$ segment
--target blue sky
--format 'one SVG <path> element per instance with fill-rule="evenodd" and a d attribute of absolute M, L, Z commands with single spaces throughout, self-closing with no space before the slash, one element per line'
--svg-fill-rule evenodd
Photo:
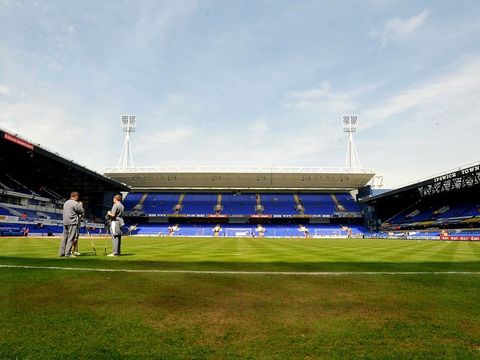
<path fill-rule="evenodd" d="M 116 165 L 123 141 L 119 123 L 122 114 L 137 114 L 138 128 L 132 139 L 136 166 L 343 166 L 347 142 L 341 128 L 341 115 L 358 114 L 360 124 L 356 142 L 362 164 L 384 175 L 389 188 L 479 160 L 480 64 L 480 1 L 307 1 L 193 1 L 28 1 L 0 0 L 0 126 L 18 133 L 96 170 Z"/>

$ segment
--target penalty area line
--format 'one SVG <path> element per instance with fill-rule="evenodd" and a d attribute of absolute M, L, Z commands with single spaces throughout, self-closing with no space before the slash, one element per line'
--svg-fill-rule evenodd
<path fill-rule="evenodd" d="M 21 269 L 49 270 L 66 271 L 94 272 L 121 273 L 148 273 L 171 274 L 199 274 L 222 275 L 273 275 L 296 276 L 331 276 L 354 275 L 480 275 L 480 272 L 458 271 L 328 271 L 306 272 L 284 271 L 233 271 L 211 270 L 173 270 L 147 269 L 143 270 L 139 269 L 119 269 L 97 268 L 62 267 L 50 266 L 16 265 L 0 264 L 0 268 Z"/>

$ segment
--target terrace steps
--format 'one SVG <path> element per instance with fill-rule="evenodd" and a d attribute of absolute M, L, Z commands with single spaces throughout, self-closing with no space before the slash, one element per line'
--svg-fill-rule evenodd
<path fill-rule="evenodd" d="M 177 204 L 174 209 L 174 213 L 178 214 L 182 208 L 183 206 L 183 202 L 185 198 L 186 194 L 187 193 L 181 193 L 178 200 Z"/>
<path fill-rule="evenodd" d="M 338 200 L 335 194 L 333 193 L 330 194 L 332 200 L 334 203 L 337 211 L 341 212 L 345 212 L 346 211 L 344 207 Z"/>
<path fill-rule="evenodd" d="M 304 210 L 303 205 L 300 199 L 298 194 L 293 194 L 297 210 L 298 211 L 300 215 L 304 215 Z"/>
<path fill-rule="evenodd" d="M 133 209 L 138 210 L 144 209 L 143 208 L 143 206 L 147 197 L 148 197 L 148 194 L 146 193 L 144 193 L 139 201 L 133 208 Z"/>
<path fill-rule="evenodd" d="M 256 203 L 255 210 L 258 214 L 262 214 L 264 209 L 264 208 L 261 202 L 261 195 L 259 194 L 257 194 L 255 195 L 256 199 Z"/>
<path fill-rule="evenodd" d="M 223 196 L 220 192 L 217 196 L 217 200 L 216 205 L 214 210 L 218 215 L 222 210 L 222 200 Z"/>

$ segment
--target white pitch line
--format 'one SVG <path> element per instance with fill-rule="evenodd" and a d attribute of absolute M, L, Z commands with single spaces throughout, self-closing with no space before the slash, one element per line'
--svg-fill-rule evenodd
<path fill-rule="evenodd" d="M 50 266 L 9 265 L 4 264 L 0 264 L 0 268 L 29 269 L 71 271 L 90 272 L 109 272 L 132 273 L 149 273 L 172 274 L 202 274 L 225 275 L 275 275 L 298 276 L 330 276 L 353 275 L 480 275 L 480 272 L 458 271 L 422 271 L 418 272 L 410 271 L 380 271 L 376 272 L 360 271 L 340 271 L 302 272 L 280 271 L 227 271 L 205 270 L 166 270 L 152 269 L 148 270 L 134 269 L 119 269 L 97 268 L 60 267 Z"/>

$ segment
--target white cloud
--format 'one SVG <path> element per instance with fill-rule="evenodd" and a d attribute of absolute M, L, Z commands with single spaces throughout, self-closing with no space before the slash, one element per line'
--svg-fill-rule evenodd
<path fill-rule="evenodd" d="M 359 153 L 363 166 L 377 169 L 386 176 L 387 184 L 394 186 L 474 161 L 476 154 L 474 147 L 478 142 L 472 127 L 479 123 L 476 115 L 480 110 L 476 94 L 480 93 L 480 60 L 474 58 L 444 69 L 444 73 L 416 83 L 386 98 L 382 98 L 382 91 L 366 95 L 376 100 L 365 101 L 364 95 L 379 88 L 368 84 L 355 91 L 335 91 L 327 81 L 314 88 L 288 92 L 286 99 L 286 111 L 281 125 L 269 116 L 256 118 L 242 127 L 234 131 L 219 128 L 206 131 L 199 126 L 185 125 L 194 123 L 200 109 L 189 111 L 182 96 L 172 96 L 162 109 L 160 118 L 171 118 L 176 107 L 183 110 L 179 117 L 181 125 L 170 126 L 162 121 L 161 128 L 166 129 L 135 140 L 134 145 L 144 165 L 206 165 L 211 164 L 227 166 L 342 166 L 346 149 L 346 140 L 341 128 L 341 114 L 352 111 L 360 115 L 360 127 L 356 138 Z M 176 154 L 173 158 L 163 154 Z M 465 149 L 463 156 L 460 149 Z"/>
<path fill-rule="evenodd" d="M 127 40 L 129 43 L 128 47 L 136 51 L 143 52 L 150 50 L 157 47 L 162 43 L 169 39 L 169 34 L 184 21 L 189 18 L 197 6 L 197 0 L 190 0 L 186 1 L 178 1 L 156 2 L 155 1 L 138 8 L 139 14 L 139 20 L 135 25 Z"/>
<path fill-rule="evenodd" d="M 314 111 L 325 114 L 332 113 L 341 113 L 355 110 L 356 106 L 355 99 L 354 100 L 355 94 L 336 92 L 332 91 L 330 83 L 326 81 L 321 83 L 319 87 L 311 89 L 298 91 L 292 91 L 288 94 L 287 107 L 292 109 Z"/>
<path fill-rule="evenodd" d="M 5 103 L 1 105 L 0 112 L 0 116 L 5 127 L 17 132 L 22 135 L 36 138 L 40 140 L 46 137 L 48 138 L 53 135 L 58 135 L 62 133 L 67 137 L 72 133 L 78 132 L 79 128 L 72 126 L 72 121 L 62 108 L 34 102 L 16 102 L 11 104 Z M 68 127 L 64 126 L 68 123 Z"/>
<path fill-rule="evenodd" d="M 135 154 L 136 152 L 142 157 L 148 157 L 152 154 L 162 153 L 161 149 L 165 150 L 170 149 L 172 150 L 184 147 L 195 132 L 195 128 L 181 125 L 179 126 L 166 126 L 161 130 L 145 133 L 137 138 L 133 137 L 132 142 Z"/>
<path fill-rule="evenodd" d="M 105 115 L 101 114 L 97 117 L 89 118 L 95 125 L 88 123 L 84 114 L 75 112 L 70 105 L 53 105 L 39 99 L 30 99 L 26 101 L 19 101 L 0 104 L 0 126 L 8 131 L 23 137 L 40 146 L 71 160 L 98 171 L 110 163 L 109 159 L 116 158 L 120 151 L 121 145 L 113 145 L 118 139 L 108 136 L 112 125 L 105 121 Z M 117 142 L 121 142 L 120 136 Z"/>
<path fill-rule="evenodd" d="M 479 160 L 477 147 L 478 143 L 476 128 L 480 125 L 478 115 L 480 108 L 478 97 L 480 90 L 480 58 L 468 60 L 449 69 L 448 73 L 425 80 L 405 89 L 385 100 L 372 105 L 362 113 L 363 120 L 360 130 L 364 137 L 362 144 L 366 149 L 366 160 L 361 162 L 382 171 L 385 175 L 389 184 L 395 186 L 427 177 L 439 172 L 464 165 Z M 375 137 L 368 135 L 372 133 L 378 134 Z"/>
<path fill-rule="evenodd" d="M 250 144 L 255 146 L 256 145 L 260 145 L 269 134 L 268 133 L 270 129 L 267 119 L 260 117 L 251 122 L 247 129 L 248 133 L 250 133 L 249 140 Z"/>
<path fill-rule="evenodd" d="M 376 169 L 385 175 L 388 186 L 395 186 L 478 160 L 478 151 L 474 148 L 478 142 L 475 130 L 480 124 L 477 114 L 480 112 L 478 97 L 480 90 L 480 58 L 473 57 L 444 68 L 441 74 L 424 79 L 383 98 L 383 91 L 374 92 L 365 98 L 366 91 L 377 90 L 376 86 L 365 86 L 361 91 L 349 92 L 336 92 L 326 81 L 317 88 L 289 93 L 288 101 L 289 117 L 305 120 L 305 126 L 301 122 L 296 130 L 306 136 L 296 136 L 294 131 L 289 137 L 281 133 L 283 145 L 277 152 L 288 161 L 296 158 L 293 151 L 301 158 L 321 159 L 319 166 L 327 165 L 326 160 L 338 159 L 332 164 L 338 166 L 345 149 L 345 141 L 339 125 L 341 114 L 351 111 L 359 115 L 360 125 L 356 140 L 362 165 Z M 326 153 L 331 154 L 329 158 L 321 155 Z M 316 118 L 319 126 L 314 126 Z M 268 156 L 274 156 L 267 150 Z M 286 150 L 291 149 L 292 155 Z"/>
<path fill-rule="evenodd" d="M 11 93 L 11 89 L 7 86 L 5 85 L 1 85 L 0 83 L 0 95 L 9 95 Z"/>
<path fill-rule="evenodd" d="M 148 138 L 153 145 L 158 144 L 176 144 L 180 142 L 188 139 L 195 131 L 191 128 L 181 126 L 174 128 L 168 127 L 163 130 L 153 134 L 149 135 L 148 134 Z"/>
<path fill-rule="evenodd" d="M 428 79 L 396 94 L 387 99 L 376 104 L 365 112 L 366 125 L 370 126 L 377 125 L 382 121 L 386 121 L 397 115 L 400 115 L 410 110 L 421 110 L 422 112 L 442 109 L 447 110 L 455 104 L 464 103 L 475 100 L 480 90 L 480 58 L 467 61 L 449 73 L 433 78 Z"/>
<path fill-rule="evenodd" d="M 68 148 L 76 139 L 81 138 L 85 135 L 85 131 L 82 127 L 75 125 L 73 120 L 61 107 L 54 107 L 44 103 L 34 102 L 17 102 L 13 103 L 3 103 L 0 109 L 1 126 L 19 135 L 27 138 L 45 147 L 55 149 L 67 149 L 66 155 L 70 157 L 75 156 L 75 152 L 72 147 Z"/>
<path fill-rule="evenodd" d="M 382 48 L 392 42 L 401 41 L 412 37 L 415 33 L 424 23 L 430 14 L 430 10 L 424 9 L 423 11 L 416 15 L 406 19 L 399 18 L 399 17 L 388 20 L 381 29 L 375 29 L 370 32 L 371 36 L 378 40 Z"/>

